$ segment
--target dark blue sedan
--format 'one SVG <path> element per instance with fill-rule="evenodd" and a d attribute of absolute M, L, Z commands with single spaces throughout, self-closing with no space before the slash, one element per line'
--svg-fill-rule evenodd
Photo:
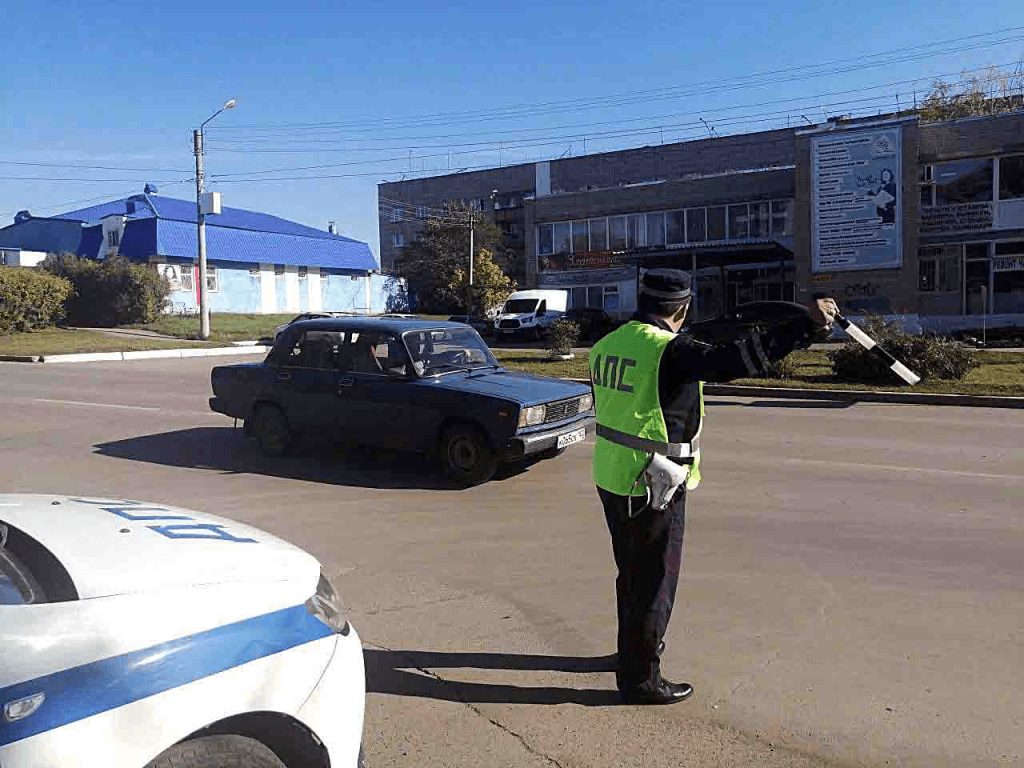
<path fill-rule="evenodd" d="M 518 461 L 528 456 L 555 457 L 571 444 L 581 443 L 594 425 L 592 393 L 588 385 L 512 371 L 504 369 L 474 329 L 464 324 L 407 319 L 342 317 L 297 322 L 286 327 L 264 362 L 229 365 L 213 368 L 211 409 L 244 421 L 247 434 L 256 437 L 265 453 L 278 456 L 286 452 L 299 434 L 312 432 L 363 445 L 435 453 L 452 479 L 469 486 L 491 479 L 500 463 Z"/>

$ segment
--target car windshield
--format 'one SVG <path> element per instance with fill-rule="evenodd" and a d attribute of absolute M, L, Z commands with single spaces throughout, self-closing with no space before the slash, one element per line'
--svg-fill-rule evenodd
<path fill-rule="evenodd" d="M 517 299 L 509 300 L 505 305 L 504 312 L 510 314 L 516 314 L 533 312 L 536 308 L 538 303 L 538 299 Z"/>
<path fill-rule="evenodd" d="M 462 328 L 448 328 L 406 332 L 403 337 L 417 373 L 422 376 L 426 376 L 457 371 L 499 366 L 498 362 L 475 330 L 468 327 Z"/>

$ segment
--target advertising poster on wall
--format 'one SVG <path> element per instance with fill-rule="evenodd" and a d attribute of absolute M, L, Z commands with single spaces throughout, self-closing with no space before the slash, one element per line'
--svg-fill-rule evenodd
<path fill-rule="evenodd" d="M 901 156 L 901 128 L 895 124 L 853 131 L 840 131 L 811 137 L 812 235 L 812 273 L 902 267 L 901 231 L 902 179 Z"/>

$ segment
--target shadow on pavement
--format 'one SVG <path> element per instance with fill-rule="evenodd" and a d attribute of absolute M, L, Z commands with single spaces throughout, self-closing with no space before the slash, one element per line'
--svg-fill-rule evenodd
<path fill-rule="evenodd" d="M 428 457 L 364 447 L 315 444 L 305 446 L 296 453 L 282 458 L 269 458 L 262 455 L 252 442 L 243 438 L 241 430 L 228 427 L 198 427 L 137 437 L 94 445 L 95 451 L 101 455 L 168 466 L 207 469 L 239 474 L 256 474 L 354 487 L 384 489 L 461 490 L 460 486 L 451 483 Z M 501 466 L 492 482 L 500 482 L 515 476 L 529 465 Z"/>
<path fill-rule="evenodd" d="M 850 407 L 856 404 L 855 401 L 849 400 L 787 399 L 777 400 L 759 400 L 747 403 L 721 400 L 705 400 L 705 406 L 733 406 L 756 407 L 805 408 L 824 408 L 841 409 Z"/>
<path fill-rule="evenodd" d="M 440 678 L 422 671 L 443 668 L 498 669 L 521 671 L 549 671 L 583 673 L 614 671 L 614 657 L 599 657 L 585 658 L 516 654 L 478 653 L 450 653 L 364 649 L 368 692 L 427 698 L 466 703 L 555 704 L 571 703 L 586 706 L 612 706 L 621 704 L 617 690 L 538 687 L 469 682 Z"/>

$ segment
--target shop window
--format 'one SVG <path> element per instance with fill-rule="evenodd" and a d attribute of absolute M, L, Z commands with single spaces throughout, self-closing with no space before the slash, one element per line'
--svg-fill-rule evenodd
<path fill-rule="evenodd" d="M 596 308 L 601 308 L 602 306 L 603 291 L 602 286 L 589 286 L 587 289 L 587 307 Z"/>
<path fill-rule="evenodd" d="M 749 205 L 750 237 L 759 238 L 767 238 L 770 233 L 770 205 L 767 201 L 762 203 L 752 203 Z"/>
<path fill-rule="evenodd" d="M 999 177 L 999 200 L 1019 199 L 1024 198 L 1024 155 L 1005 157 L 1000 158 Z"/>
<path fill-rule="evenodd" d="M 586 307 L 587 295 L 587 291 L 586 287 L 579 286 L 581 287 L 572 287 L 570 294 L 570 306 L 574 308 L 581 308 Z"/>
<path fill-rule="evenodd" d="M 553 224 L 553 253 L 570 253 L 572 248 L 571 229 L 571 224 L 568 222 Z"/>
<path fill-rule="evenodd" d="M 551 255 L 553 251 L 553 242 L 552 225 L 547 224 L 538 226 L 538 245 L 537 249 L 539 255 Z"/>
<path fill-rule="evenodd" d="M 607 219 L 602 218 L 600 219 L 594 219 L 590 220 L 590 251 L 606 251 L 608 248 L 608 242 Z"/>
<path fill-rule="evenodd" d="M 774 236 L 793 236 L 794 200 L 777 200 L 771 202 L 771 234 Z"/>
<path fill-rule="evenodd" d="M 1024 312 L 1024 241 L 997 243 L 995 247 L 995 260 L 993 264 L 993 285 L 992 312 L 997 313 L 1017 313 Z"/>
<path fill-rule="evenodd" d="M 935 206 L 984 202 L 991 202 L 993 198 L 993 162 L 990 158 L 982 160 L 964 160 L 934 165 Z"/>
<path fill-rule="evenodd" d="M 586 219 L 582 221 L 576 221 L 572 222 L 572 249 L 574 253 L 586 253 L 589 249 L 589 223 Z"/>
<path fill-rule="evenodd" d="M 686 211 L 686 231 L 687 242 L 695 243 L 704 242 L 707 238 L 708 233 L 707 220 L 707 211 L 703 208 L 691 209 Z"/>
<path fill-rule="evenodd" d="M 646 217 L 646 244 L 649 246 L 663 246 L 665 243 L 665 218 L 663 213 L 659 212 L 657 213 L 649 213 Z"/>
<path fill-rule="evenodd" d="M 618 285 L 606 285 L 604 288 L 603 302 L 604 300 L 603 308 L 607 310 L 614 310 L 618 309 L 619 295 Z"/>
<path fill-rule="evenodd" d="M 666 213 L 666 244 L 678 244 L 686 242 L 685 225 L 685 212 L 681 210 L 677 211 L 670 211 Z"/>
<path fill-rule="evenodd" d="M 181 290 L 192 292 L 195 290 L 194 276 L 195 272 L 195 268 L 191 266 L 185 266 L 183 265 L 180 270 L 180 282 Z"/>
<path fill-rule="evenodd" d="M 645 244 L 644 238 L 646 225 L 644 215 L 632 215 L 627 217 L 627 247 L 631 249 L 641 247 Z"/>
<path fill-rule="evenodd" d="M 923 292 L 959 292 L 961 288 L 960 271 L 961 245 L 920 249 L 919 254 L 919 290 Z"/>
<path fill-rule="evenodd" d="M 744 204 L 728 206 L 728 239 L 733 240 L 747 238 L 749 234 L 748 206 Z"/>
<path fill-rule="evenodd" d="M 627 249 L 627 232 L 626 217 L 620 216 L 618 217 L 613 217 L 609 219 L 609 230 L 611 250 L 616 251 L 622 251 Z"/>
<path fill-rule="evenodd" d="M 713 207 L 707 209 L 707 240 L 712 242 L 717 241 L 722 241 L 726 239 L 726 211 L 725 207 Z"/>
<path fill-rule="evenodd" d="M 215 293 L 219 292 L 219 278 L 217 269 L 213 267 L 207 266 L 206 273 L 206 288 L 209 293 Z"/>
<path fill-rule="evenodd" d="M 965 304 L 967 314 L 982 314 L 985 310 L 982 302 L 981 287 L 988 289 L 992 264 L 988 258 L 988 243 L 976 243 L 966 245 L 966 252 L 965 285 L 966 289 Z"/>

